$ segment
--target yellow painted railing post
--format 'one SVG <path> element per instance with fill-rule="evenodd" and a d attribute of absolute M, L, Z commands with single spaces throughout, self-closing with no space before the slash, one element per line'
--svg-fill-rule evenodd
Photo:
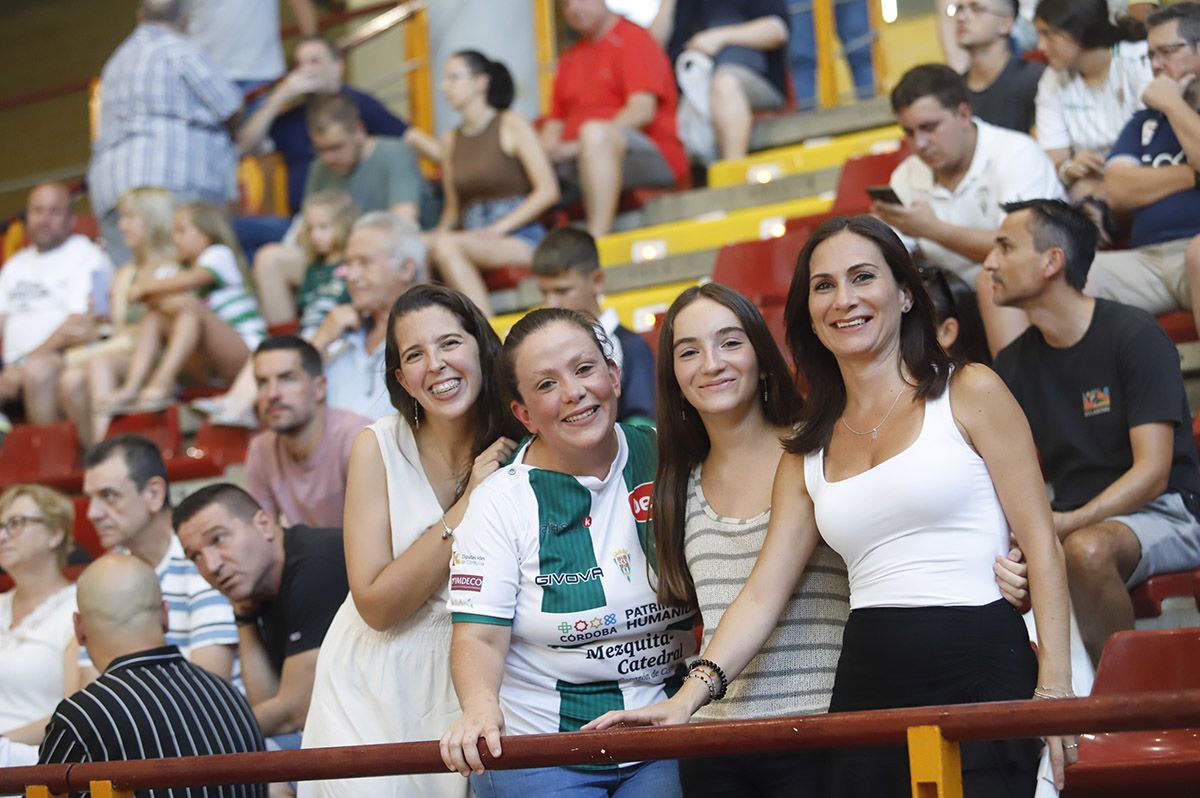
<path fill-rule="evenodd" d="M 883 95 L 888 84 L 887 77 L 887 59 L 882 35 L 885 24 L 882 15 L 882 4 L 877 0 L 868 0 L 870 28 L 873 38 L 871 49 L 872 61 L 875 84 L 875 91 L 877 96 Z"/>
<path fill-rule="evenodd" d="M 946 740 L 938 726 L 919 726 L 908 728 L 907 733 L 913 798 L 963 798 L 961 757 L 958 743 Z"/>
<path fill-rule="evenodd" d="M 48 787 L 44 785 L 27 785 L 25 792 L 25 798 L 61 798 L 56 794 L 50 792 Z"/>
<path fill-rule="evenodd" d="M 408 72 L 408 83 L 410 102 L 411 123 L 422 130 L 432 133 L 434 129 L 434 108 L 433 87 L 427 11 L 423 4 L 415 9 L 413 14 L 404 24 L 406 59 L 415 67 Z"/>
<path fill-rule="evenodd" d="M 816 45 L 817 89 L 818 100 L 821 107 L 830 108 L 838 103 L 834 55 L 835 47 L 833 0 L 813 0 L 813 13 L 814 37 Z"/>
<path fill-rule="evenodd" d="M 554 0 L 533 0 L 533 8 L 535 43 L 536 48 L 539 108 L 540 114 L 544 116 L 549 112 L 552 98 L 556 53 L 556 33 L 554 11 Z"/>
<path fill-rule="evenodd" d="M 134 792 L 131 790 L 120 790 L 115 787 L 111 781 L 103 780 L 94 780 L 90 782 L 90 789 L 92 798 L 134 798 Z"/>

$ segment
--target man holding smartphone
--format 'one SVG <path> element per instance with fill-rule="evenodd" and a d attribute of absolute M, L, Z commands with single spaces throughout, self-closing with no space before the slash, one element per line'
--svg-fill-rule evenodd
<path fill-rule="evenodd" d="M 22 398 L 26 420 L 35 424 L 48 424 L 60 419 L 59 378 L 63 364 L 62 352 L 71 346 L 93 340 L 97 335 L 94 286 L 108 286 L 113 267 L 106 253 L 84 236 L 71 233 L 75 219 L 68 190 L 62 184 L 50 183 L 34 187 L 27 200 L 26 223 L 30 245 L 15 253 L 0 272 L 0 347 L 3 353 L 3 367 L 0 371 L 0 405 L 10 406 Z M 7 422 L 7 417 L 1 417 L 0 426 Z"/>
<path fill-rule="evenodd" d="M 912 152 L 893 173 L 890 184 L 901 204 L 874 199 L 873 211 L 906 238 L 906 243 L 932 265 L 949 269 L 973 285 L 1003 217 L 1002 203 L 1041 198 L 1062 199 L 1063 191 L 1052 163 L 1037 143 L 1026 134 L 997 127 L 973 117 L 969 94 L 963 77 L 945 65 L 925 64 L 907 71 L 891 94 L 892 106 Z"/>

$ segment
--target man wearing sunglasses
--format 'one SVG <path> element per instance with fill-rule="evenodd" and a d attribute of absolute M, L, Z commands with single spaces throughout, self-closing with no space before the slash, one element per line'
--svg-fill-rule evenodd
<path fill-rule="evenodd" d="M 1112 148 L 1103 175 L 1110 208 L 1131 215 L 1130 250 L 1104 252 L 1097 255 L 1090 272 L 1086 292 L 1095 297 L 1114 300 L 1157 314 L 1185 308 L 1196 310 L 1200 280 L 1200 248 L 1185 266 L 1189 242 L 1200 233 L 1200 115 L 1197 111 L 1200 88 L 1195 79 L 1200 75 L 1200 3 L 1186 2 L 1156 10 L 1148 17 L 1148 52 L 1154 77 L 1141 96 L 1147 108 L 1134 114 Z"/>

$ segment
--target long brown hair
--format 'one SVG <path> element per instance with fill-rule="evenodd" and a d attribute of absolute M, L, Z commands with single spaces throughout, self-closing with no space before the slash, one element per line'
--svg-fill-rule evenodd
<path fill-rule="evenodd" d="M 708 299 L 729 309 L 739 321 L 756 355 L 765 390 L 759 397 L 764 417 L 769 424 L 778 427 L 792 424 L 802 403 L 787 366 L 758 308 L 738 292 L 721 284 L 710 283 L 688 288 L 675 299 L 664 318 L 659 339 L 657 365 L 657 426 L 659 457 L 653 492 L 655 547 L 658 572 L 657 596 L 660 603 L 670 606 L 695 606 L 697 602 L 695 587 L 685 559 L 684 543 L 688 480 L 693 468 L 707 458 L 712 444 L 699 414 L 684 397 L 674 373 L 674 322 L 680 312 L 698 300 Z"/>
<path fill-rule="evenodd" d="M 943 351 L 937 340 L 934 307 L 910 254 L 896 234 L 887 224 L 871 215 L 834 217 L 821 224 L 813 233 L 800 253 L 785 307 L 785 320 L 788 342 L 800 379 L 806 380 L 810 390 L 793 433 L 784 443 L 785 449 L 793 454 L 805 454 L 826 447 L 846 403 L 846 390 L 836 358 L 817 337 L 809 307 L 811 261 L 814 250 L 828 239 L 844 232 L 852 233 L 877 245 L 897 284 L 908 289 L 912 299 L 911 309 L 902 315 L 899 334 L 901 359 L 916 382 L 916 397 L 923 400 L 940 397 L 945 389 L 951 368 L 956 361 Z"/>
<path fill-rule="evenodd" d="M 423 416 L 424 410 L 399 382 L 396 373 L 401 364 L 399 347 L 395 334 L 397 322 L 408 314 L 434 306 L 442 307 L 456 317 L 466 333 L 475 339 L 479 351 L 480 371 L 483 382 L 473 408 L 471 421 L 473 429 L 472 459 L 502 436 L 518 440 L 523 433 L 500 396 L 498 363 L 501 351 L 501 343 L 495 331 L 472 301 L 460 292 L 440 286 L 418 284 L 410 288 L 395 300 L 390 310 L 385 341 L 385 383 L 392 405 L 406 421 Z M 458 475 L 455 498 L 460 497 L 468 482 L 471 470 L 469 465 L 465 473 Z"/>

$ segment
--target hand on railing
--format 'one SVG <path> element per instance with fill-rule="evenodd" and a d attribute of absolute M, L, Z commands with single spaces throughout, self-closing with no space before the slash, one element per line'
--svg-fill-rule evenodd
<path fill-rule="evenodd" d="M 1044 738 L 1049 755 L 1054 777 L 1056 788 L 1061 791 L 1064 787 L 1066 766 L 1073 764 L 1078 760 L 1079 735 L 1066 735 L 1064 736 L 1049 736 Z M 1069 688 L 1055 688 L 1040 686 L 1034 691 L 1034 698 L 1041 700 L 1050 700 L 1075 697 L 1073 691 Z"/>
<path fill-rule="evenodd" d="M 478 752 L 478 740 L 483 738 L 493 758 L 499 758 L 502 753 L 500 738 L 504 728 L 503 716 L 497 704 L 490 704 L 485 707 L 464 713 L 440 739 L 439 748 L 442 760 L 448 769 L 456 771 L 465 777 L 471 773 L 482 774 L 485 769 Z"/>

